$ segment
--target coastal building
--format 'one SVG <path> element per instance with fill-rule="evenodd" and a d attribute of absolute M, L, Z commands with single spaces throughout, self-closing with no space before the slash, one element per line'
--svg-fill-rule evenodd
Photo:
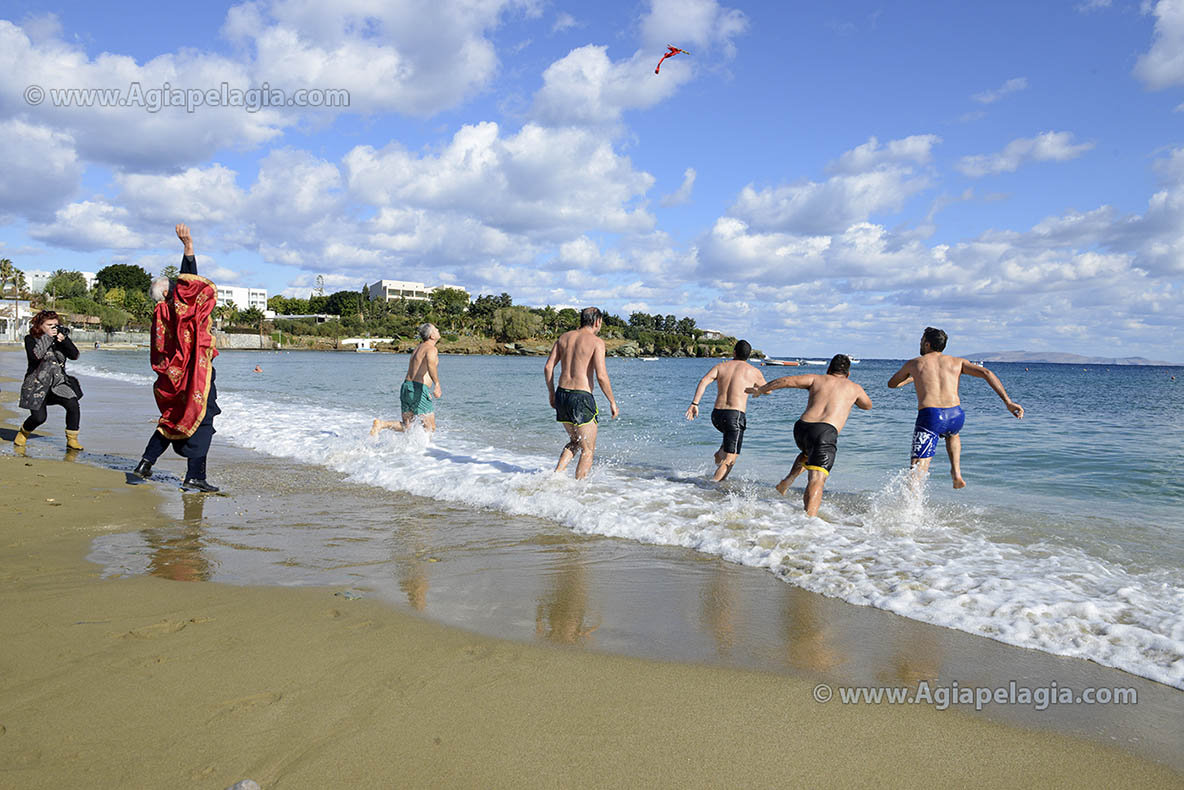
<path fill-rule="evenodd" d="M 383 279 L 367 286 L 367 294 L 370 301 L 392 301 L 400 299 L 419 300 L 429 300 L 431 292 L 436 288 L 427 286 L 421 282 L 417 282 L 390 280 Z"/>
<path fill-rule="evenodd" d="M 702 330 L 701 338 L 705 340 L 718 340 L 724 337 L 723 333 L 717 330 Z"/>
<path fill-rule="evenodd" d="M 275 314 L 271 317 L 277 320 L 295 320 L 311 321 L 318 324 L 333 320 L 333 321 L 340 320 L 340 316 L 331 314 Z"/>
<path fill-rule="evenodd" d="M 401 299 L 421 301 L 428 300 L 434 291 L 441 288 L 456 288 L 460 290 L 464 289 L 454 285 L 428 286 L 421 282 L 389 280 L 383 279 L 367 286 L 367 296 L 370 301 L 395 301 Z"/>
<path fill-rule="evenodd" d="M 5 299 L 0 301 L 0 339 L 6 342 L 20 342 L 29 329 L 29 325 L 33 312 L 29 301 Z"/>
<path fill-rule="evenodd" d="M 53 276 L 53 272 L 40 270 L 24 271 L 28 291 L 35 293 L 43 293 Z M 80 272 L 86 280 L 88 290 L 94 288 L 98 281 L 96 272 Z"/>
<path fill-rule="evenodd" d="M 222 306 L 232 302 L 240 312 L 254 307 L 264 312 L 268 312 L 267 299 L 267 289 L 250 288 L 239 286 L 227 286 L 217 285 L 217 306 Z"/>

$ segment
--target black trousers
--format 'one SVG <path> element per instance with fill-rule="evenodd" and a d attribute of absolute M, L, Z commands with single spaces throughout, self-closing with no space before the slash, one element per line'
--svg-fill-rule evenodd
<path fill-rule="evenodd" d="M 64 398 L 50 392 L 41 408 L 36 410 L 30 410 L 30 416 L 23 422 L 23 428 L 27 431 L 32 431 L 45 423 L 48 417 L 47 407 L 51 405 L 60 405 L 66 410 L 66 430 L 79 430 L 80 424 L 80 409 L 78 397 Z"/>
<path fill-rule="evenodd" d="M 212 418 L 201 425 L 190 438 L 183 440 L 171 440 L 154 431 L 143 453 L 143 458 L 151 464 L 155 463 L 159 457 L 170 445 L 176 453 L 187 459 L 186 480 L 205 480 L 207 475 L 206 462 L 211 440 L 214 432 Z"/>

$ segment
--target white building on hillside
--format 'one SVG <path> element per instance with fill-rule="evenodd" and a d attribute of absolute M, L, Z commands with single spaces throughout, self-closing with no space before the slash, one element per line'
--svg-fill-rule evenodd
<path fill-rule="evenodd" d="M 234 304 L 237 310 L 244 311 L 253 307 L 265 312 L 268 310 L 267 303 L 268 296 L 266 289 L 249 288 L 241 286 L 227 286 L 217 285 L 217 306 L 223 306 L 230 302 Z"/>
<path fill-rule="evenodd" d="M 36 293 L 43 293 L 53 275 L 53 272 L 37 270 L 24 271 L 26 282 L 29 291 Z M 93 272 L 80 272 L 86 280 L 88 290 L 93 289 L 97 281 L 97 275 Z"/>
<path fill-rule="evenodd" d="M 421 282 L 389 280 L 383 279 L 367 286 L 367 295 L 370 301 L 394 301 L 399 299 L 418 300 L 428 300 L 434 291 L 444 288 L 454 288 L 464 291 L 464 289 L 454 285 L 428 286 Z"/>
<path fill-rule="evenodd" d="M 431 292 L 436 289 L 428 286 L 421 282 L 400 281 L 383 279 L 367 286 L 367 294 L 370 301 L 393 301 L 402 298 L 412 300 L 429 300 Z"/>

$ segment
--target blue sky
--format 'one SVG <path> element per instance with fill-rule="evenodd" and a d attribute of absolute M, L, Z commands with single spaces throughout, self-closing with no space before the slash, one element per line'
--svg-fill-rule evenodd
<path fill-rule="evenodd" d="M 303 296 L 321 274 L 333 290 L 384 277 L 463 285 L 474 294 L 507 291 L 521 304 L 577 305 L 688 315 L 781 355 L 905 356 L 928 323 L 948 329 L 954 353 L 1020 348 L 1179 359 L 1184 271 L 1184 0 L 969 4 L 897 3 L 726 3 L 704 0 L 585 4 L 516 0 L 348 0 L 330 5 L 306 0 L 267 0 L 241 4 L 39 3 L 9 0 L 0 29 L 0 253 L 25 269 L 96 269 L 111 262 L 136 262 L 156 272 L 178 254 L 171 224 L 189 221 L 211 277 Z M 165 82 L 184 88 L 346 89 L 349 109 L 99 109 L 27 103 L 25 89 L 159 87 Z M 652 71 L 668 42 L 691 51 Z"/>

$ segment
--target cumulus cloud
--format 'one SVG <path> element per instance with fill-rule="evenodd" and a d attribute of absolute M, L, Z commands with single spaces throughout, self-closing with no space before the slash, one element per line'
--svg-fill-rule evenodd
<path fill-rule="evenodd" d="M 514 135 L 502 136 L 498 124 L 489 122 L 461 128 L 438 155 L 416 156 L 394 143 L 380 150 L 364 145 L 351 150 L 344 159 L 350 189 L 356 197 L 380 207 L 401 203 L 430 209 L 461 212 L 504 231 L 563 237 L 592 228 L 617 232 L 645 231 L 653 226 L 653 216 L 633 202 L 651 187 L 654 177 L 634 169 L 629 159 L 616 153 L 607 139 L 579 128 L 551 129 L 529 123 Z"/>
<path fill-rule="evenodd" d="M 722 6 L 714 0 L 651 0 L 649 11 L 643 17 L 640 24 L 642 41 L 647 50 L 656 50 L 660 53 L 668 43 L 689 50 L 697 47 L 703 50 L 719 48 L 727 58 L 733 56 L 735 51 L 734 39 L 748 29 L 748 18 L 739 10 Z"/>
<path fill-rule="evenodd" d="M 45 126 L 31 124 L 21 120 L 12 119 L 0 122 L 0 210 L 0 217 L 7 215 L 18 215 L 37 220 L 48 220 L 62 203 L 72 197 L 79 187 L 83 166 L 75 152 L 73 139 L 68 135 Z"/>
<path fill-rule="evenodd" d="M 661 200 L 661 205 L 669 207 L 688 203 L 690 200 L 697 174 L 694 168 L 687 168 L 684 172 L 684 176 L 683 181 L 678 190 L 665 196 Z"/>
<path fill-rule="evenodd" d="M 485 87 L 497 72 L 498 58 L 488 34 L 498 26 L 504 13 L 514 11 L 536 16 L 538 5 L 530 0 L 351 0 L 345 3 L 327 4 L 296 0 L 275 0 L 269 3 L 246 3 L 229 9 L 223 34 L 249 53 L 253 75 L 274 85 L 297 87 L 342 88 L 350 90 L 351 108 L 365 112 L 390 110 L 417 116 L 428 116 L 454 106 Z"/>
<path fill-rule="evenodd" d="M 148 246 L 145 238 L 128 227 L 130 215 L 126 208 L 112 205 L 101 200 L 88 200 L 70 204 L 58 210 L 51 221 L 30 226 L 29 235 L 34 238 L 59 247 L 81 251 L 93 251 L 105 249 L 133 249 Z"/>
<path fill-rule="evenodd" d="M 1144 3 L 1144 8 L 1149 9 L 1156 19 L 1154 36 L 1150 50 L 1139 57 L 1134 68 L 1134 73 L 1147 87 L 1156 90 L 1184 83 L 1184 0 L 1159 0 L 1153 4 Z"/>
<path fill-rule="evenodd" d="M 1024 90 L 1028 87 L 1028 80 L 1024 77 L 1018 77 L 1007 80 L 999 88 L 992 90 L 984 91 L 973 95 L 972 98 L 976 101 L 983 104 L 991 104 L 1010 94 Z"/>
<path fill-rule="evenodd" d="M 248 114 L 240 108 L 203 108 L 200 112 L 188 113 L 182 108 L 166 108 L 153 113 L 141 107 L 55 106 L 48 91 L 68 88 L 128 90 L 136 82 L 145 90 L 159 89 L 166 83 L 179 87 L 217 88 L 222 82 L 244 87 L 252 84 L 247 67 L 224 56 L 188 51 L 162 55 L 140 64 L 128 56 L 103 53 L 91 59 L 80 46 L 54 38 L 35 43 L 22 28 L 0 19 L 0 114 L 23 117 L 31 123 L 48 126 L 72 138 L 79 155 L 84 159 L 132 169 L 164 169 L 206 161 L 217 149 L 251 147 L 274 139 L 291 120 L 270 109 Z M 38 105 L 29 105 L 21 97 L 29 84 L 44 88 L 47 98 Z"/>
<path fill-rule="evenodd" d="M 607 55 L 607 46 L 591 44 L 575 49 L 548 67 L 543 76 L 543 85 L 534 97 L 531 115 L 538 122 L 551 125 L 611 125 L 619 122 L 623 112 L 651 107 L 670 97 L 694 75 L 693 57 L 709 62 L 713 52 L 730 59 L 735 53 L 734 39 L 747 29 L 747 18 L 739 11 L 721 6 L 714 0 L 651 0 L 650 7 L 639 22 L 643 46 L 626 59 L 614 61 Z M 665 62 L 661 76 L 654 75 L 655 64 L 668 43 L 696 52 L 694 56 L 680 56 Z"/>
<path fill-rule="evenodd" d="M 836 174 L 822 182 L 809 181 L 758 190 L 751 185 L 744 187 L 728 214 L 759 230 L 814 235 L 840 232 L 878 212 L 898 210 L 908 198 L 927 188 L 931 183 L 928 175 L 915 167 L 930 161 L 932 147 L 941 140 L 933 135 L 920 135 L 889 142 L 882 146 L 874 137 L 862 145 L 843 154 L 829 168 Z"/>
<path fill-rule="evenodd" d="M 1001 152 L 994 154 L 966 156 L 959 161 L 956 168 L 965 175 L 974 178 L 1006 172 L 1014 172 L 1027 161 L 1053 161 L 1062 162 L 1074 159 L 1093 148 L 1094 142 L 1073 143 L 1074 135 L 1070 132 L 1058 132 L 1048 131 L 1031 138 L 1022 138 L 1011 141 Z"/>

